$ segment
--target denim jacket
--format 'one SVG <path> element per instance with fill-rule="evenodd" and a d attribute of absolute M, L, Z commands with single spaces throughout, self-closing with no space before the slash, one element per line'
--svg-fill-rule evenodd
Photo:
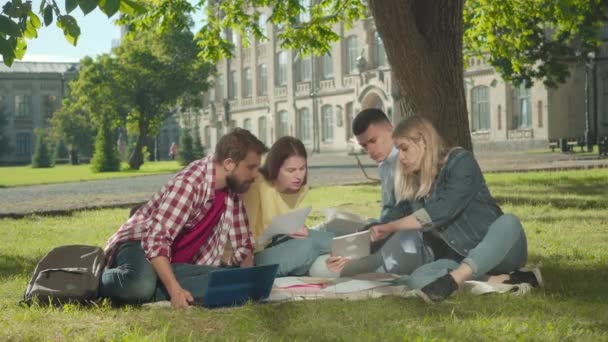
<path fill-rule="evenodd" d="M 396 209 L 388 215 L 393 220 L 411 214 L 421 223 L 423 232 L 431 232 L 441 238 L 455 251 L 464 256 L 473 248 L 477 246 L 485 236 L 491 224 L 503 214 L 500 208 L 490 194 L 478 164 L 471 152 L 462 148 L 458 148 L 451 151 L 446 162 L 441 169 L 430 192 L 426 197 L 416 200 L 406 200 L 399 202 Z"/>

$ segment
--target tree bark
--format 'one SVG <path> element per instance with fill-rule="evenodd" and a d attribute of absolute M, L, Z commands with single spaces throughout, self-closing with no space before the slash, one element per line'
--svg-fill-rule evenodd
<path fill-rule="evenodd" d="M 130 169 L 135 170 L 139 170 L 141 166 L 144 162 L 143 157 L 143 147 L 145 146 L 147 137 L 148 130 L 146 124 L 140 124 L 139 130 L 139 134 L 137 139 L 136 144 L 129 158 L 129 165 Z"/>
<path fill-rule="evenodd" d="M 463 22 L 462 15 L 464 0 L 369 0 L 369 6 L 374 18 L 378 32 L 382 38 L 395 80 L 400 90 L 401 100 L 401 108 L 405 110 L 405 116 L 416 114 L 429 118 L 450 146 L 457 145 L 472 150 L 471 139 L 464 91 L 463 68 Z"/>

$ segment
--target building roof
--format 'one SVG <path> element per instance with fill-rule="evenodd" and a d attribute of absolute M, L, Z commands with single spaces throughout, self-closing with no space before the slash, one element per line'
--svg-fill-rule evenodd
<path fill-rule="evenodd" d="M 0 73 L 65 73 L 69 71 L 76 71 L 80 63 L 66 62 L 31 62 L 15 61 L 10 68 L 5 65 L 0 60 Z"/>

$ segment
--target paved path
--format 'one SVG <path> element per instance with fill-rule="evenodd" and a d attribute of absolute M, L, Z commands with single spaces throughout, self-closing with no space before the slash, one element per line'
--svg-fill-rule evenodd
<path fill-rule="evenodd" d="M 165 174 L 161 175 L 143 176 L 106 180 L 6 188 L 0 189 L 0 217 L 19 217 L 33 213 L 60 213 L 68 211 L 90 208 L 115 207 L 119 206 L 126 207 L 145 201 L 173 175 Z M 478 154 L 477 157 L 484 172 L 511 171 L 553 170 L 604 167 L 608 167 L 608 159 L 599 159 L 595 157 L 584 157 L 573 154 L 549 153 L 531 154 L 527 153 L 499 153 L 495 154 Z M 340 185 L 370 182 L 357 166 L 355 157 L 340 153 L 313 154 L 309 159 L 311 168 L 309 182 L 312 187 L 331 185 Z M 370 177 L 377 178 L 378 176 L 374 162 L 365 155 L 360 155 L 360 159 Z"/>

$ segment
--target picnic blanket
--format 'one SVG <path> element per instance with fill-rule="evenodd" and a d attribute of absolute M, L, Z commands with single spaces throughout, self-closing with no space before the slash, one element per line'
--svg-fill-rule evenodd
<path fill-rule="evenodd" d="M 375 298 L 389 295 L 406 298 L 418 297 L 418 289 L 411 289 L 404 285 L 394 284 L 400 276 L 386 273 L 367 273 L 348 278 L 341 278 L 331 279 L 307 277 L 276 277 L 272 291 L 266 302 L 281 302 L 307 300 L 333 299 L 357 300 Z M 463 291 L 476 295 L 491 293 L 519 295 L 525 295 L 533 288 L 528 284 L 492 284 L 480 281 L 467 281 L 463 287 Z"/>

